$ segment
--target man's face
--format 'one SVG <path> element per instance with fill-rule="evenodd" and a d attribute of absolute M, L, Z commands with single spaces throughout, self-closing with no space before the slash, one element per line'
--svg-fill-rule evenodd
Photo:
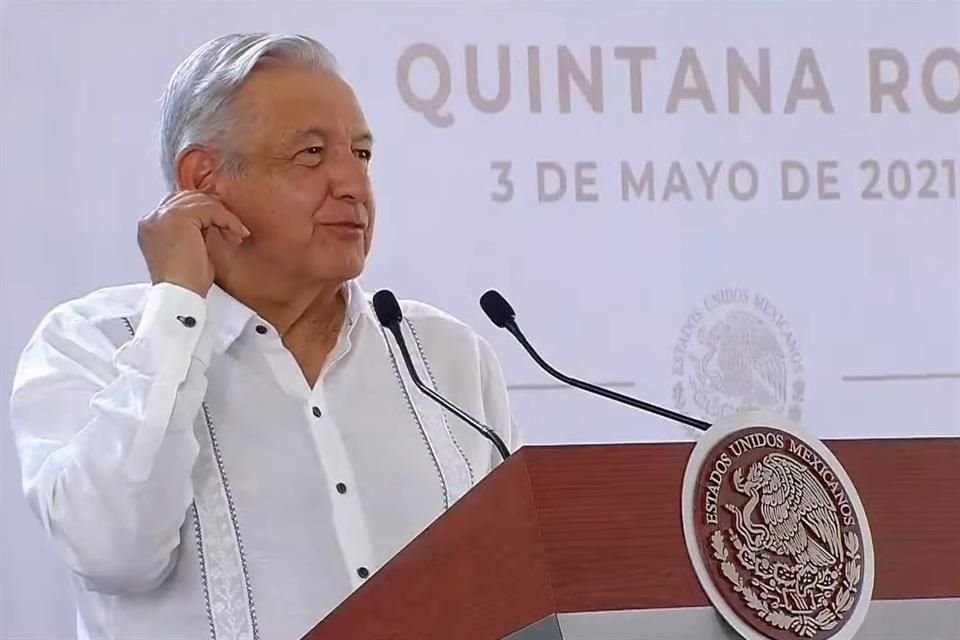
<path fill-rule="evenodd" d="M 333 73 L 284 67 L 270 67 L 253 72 L 238 92 L 234 105 L 239 124 L 226 146 L 241 156 L 247 167 L 238 177 L 218 172 L 215 188 L 227 206 L 252 232 L 239 251 L 244 259 L 292 282 L 313 283 L 332 280 L 343 281 L 360 275 L 371 245 L 375 215 L 368 170 L 372 149 L 371 135 L 352 89 Z"/>

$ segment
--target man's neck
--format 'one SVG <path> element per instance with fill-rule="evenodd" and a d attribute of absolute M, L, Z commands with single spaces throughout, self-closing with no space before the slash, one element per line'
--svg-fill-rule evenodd
<path fill-rule="evenodd" d="M 232 283 L 228 285 L 218 284 L 232 296 L 256 312 L 268 322 L 284 337 L 293 330 L 300 334 L 323 334 L 338 331 L 346 310 L 346 298 L 343 292 L 344 284 L 338 281 L 312 283 L 303 287 L 243 286 Z"/>

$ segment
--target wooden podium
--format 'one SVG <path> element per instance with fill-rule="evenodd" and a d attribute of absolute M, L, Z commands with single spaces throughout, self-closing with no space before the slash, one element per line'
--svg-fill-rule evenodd
<path fill-rule="evenodd" d="M 525 447 L 512 456 L 413 541 L 306 636 L 310 640 L 458 640 L 578 638 L 585 640 L 700 639 L 739 637 L 712 608 L 697 579 L 685 547 L 681 514 L 681 484 L 692 443 Z M 877 558 L 872 604 L 856 640 L 960 640 L 960 439 L 911 439 L 843 440 L 825 442 L 855 483 L 870 523 Z"/>

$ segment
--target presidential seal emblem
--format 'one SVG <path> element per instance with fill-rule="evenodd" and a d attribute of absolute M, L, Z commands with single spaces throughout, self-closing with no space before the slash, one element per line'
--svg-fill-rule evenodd
<path fill-rule="evenodd" d="M 716 609 L 747 640 L 849 640 L 864 620 L 872 593 L 874 569 L 873 547 L 867 518 L 855 488 L 840 463 L 824 445 L 786 418 L 763 412 L 748 412 L 724 419 L 712 426 L 695 446 L 686 469 L 683 488 L 683 522 L 687 548 L 699 581 Z"/>
<path fill-rule="evenodd" d="M 708 294 L 695 306 L 686 319 L 674 348 L 672 362 L 674 408 L 710 421 L 750 410 L 767 410 L 800 421 L 805 390 L 803 361 L 795 332 L 781 310 L 766 296 L 743 288 L 724 288 Z"/>

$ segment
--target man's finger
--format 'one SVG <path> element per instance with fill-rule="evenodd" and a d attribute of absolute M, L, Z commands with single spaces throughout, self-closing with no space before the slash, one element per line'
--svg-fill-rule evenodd
<path fill-rule="evenodd" d="M 165 202 L 163 206 L 170 208 L 177 206 L 207 202 L 220 202 L 212 198 L 206 193 L 198 191 L 183 191 L 176 194 L 171 198 Z"/>
<path fill-rule="evenodd" d="M 169 199 L 176 200 L 190 198 L 205 193 L 199 190 L 191 189 L 184 189 L 170 194 L 172 197 Z"/>
<path fill-rule="evenodd" d="M 214 226 L 229 230 L 242 238 L 250 235 L 249 231 L 242 222 L 217 199 L 212 198 L 206 194 L 198 192 L 186 197 L 182 201 L 169 204 L 168 208 L 177 208 L 181 215 L 185 215 L 193 219 L 202 230 L 210 226 Z"/>
<path fill-rule="evenodd" d="M 245 238 L 249 236 L 250 232 L 237 216 L 218 203 L 218 206 L 211 208 L 211 215 L 212 225 L 229 230 L 241 238 Z"/>
<path fill-rule="evenodd" d="M 168 192 L 161 200 L 158 204 L 158 207 L 162 206 L 173 200 L 175 198 L 179 196 L 182 192 L 172 191 L 174 192 Z"/>

